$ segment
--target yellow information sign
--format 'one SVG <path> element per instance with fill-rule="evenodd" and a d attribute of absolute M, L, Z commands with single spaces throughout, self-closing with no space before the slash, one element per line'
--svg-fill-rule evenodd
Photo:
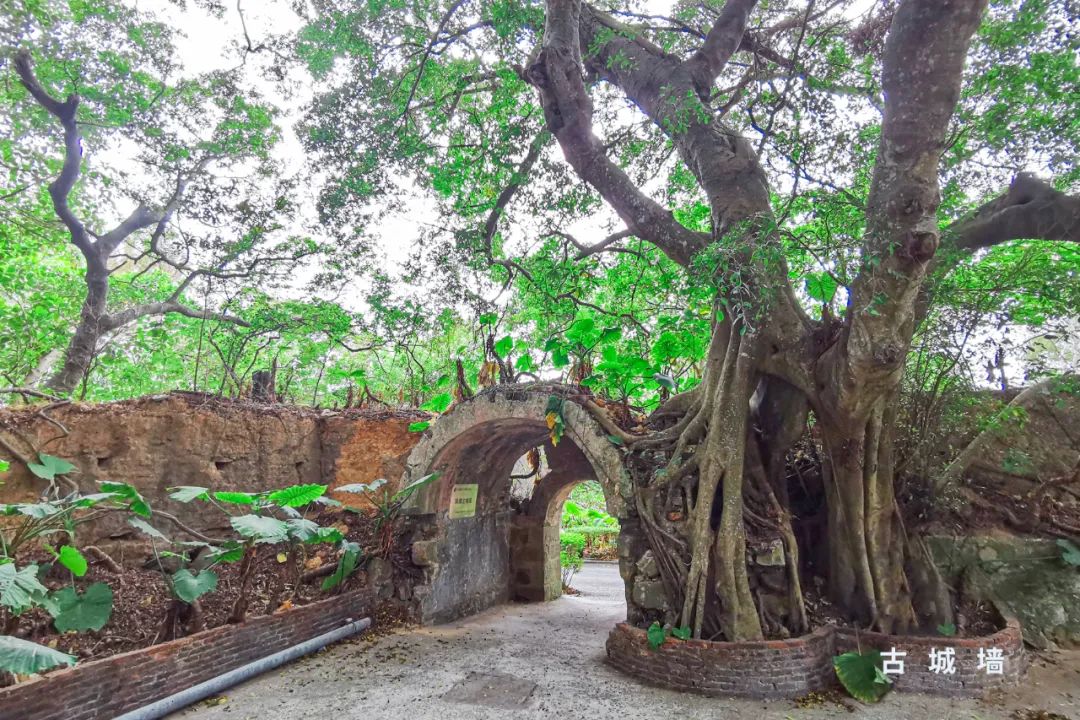
<path fill-rule="evenodd" d="M 475 516 L 478 493 L 478 484 L 456 484 L 453 486 L 449 511 L 449 518 L 454 519 L 469 518 Z"/>

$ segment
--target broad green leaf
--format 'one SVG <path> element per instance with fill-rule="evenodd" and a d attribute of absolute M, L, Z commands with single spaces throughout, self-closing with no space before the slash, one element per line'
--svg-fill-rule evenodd
<path fill-rule="evenodd" d="M 343 485 L 333 489 L 334 492 L 361 493 L 373 493 L 388 483 L 386 479 L 380 478 L 368 483 L 354 483 Z"/>
<path fill-rule="evenodd" d="M 426 430 L 430 425 L 430 421 L 420 421 L 411 423 L 408 427 L 408 432 L 422 432 Z"/>
<path fill-rule="evenodd" d="M 805 285 L 807 293 L 811 298 L 819 301 L 825 303 L 831 302 L 837 291 L 838 285 L 834 277 L 828 273 L 822 272 L 809 275 L 805 278 Z"/>
<path fill-rule="evenodd" d="M 98 582 L 87 587 L 84 593 L 80 594 L 73 587 L 67 587 L 52 594 L 59 607 L 59 612 L 54 617 L 54 625 L 59 632 L 94 630 L 100 630 L 110 619 L 113 606 L 113 594 L 111 588 L 104 583 Z"/>
<path fill-rule="evenodd" d="M 333 574 L 324 579 L 321 586 L 324 591 L 329 590 L 341 584 L 352 574 L 355 569 L 360 556 L 360 546 L 354 543 L 346 543 L 343 549 L 342 555 Z"/>
<path fill-rule="evenodd" d="M 195 486 L 181 486 L 170 488 L 170 498 L 179 502 L 188 503 L 197 499 L 204 500 L 209 500 L 207 488 Z"/>
<path fill-rule="evenodd" d="M 423 476 L 409 483 L 394 495 L 393 499 L 396 501 L 404 500 L 418 490 L 430 484 L 438 478 L 441 473 L 437 471 Z"/>
<path fill-rule="evenodd" d="M 881 653 L 876 650 L 867 650 L 860 654 L 853 651 L 834 657 L 833 662 L 836 674 L 841 683 L 854 698 L 866 703 L 878 702 L 888 691 L 890 687 L 887 676 L 883 675 Z M 887 682 L 880 682 L 883 676 Z"/>
<path fill-rule="evenodd" d="M 46 502 L 40 503 L 27 503 L 15 504 L 14 506 L 20 514 L 39 520 L 52 517 L 62 512 L 60 507 L 52 503 Z"/>
<path fill-rule="evenodd" d="M 591 318 L 578 318 L 570 327 L 566 332 L 566 336 L 569 340 L 583 344 L 587 344 L 588 336 L 595 330 L 595 321 Z"/>
<path fill-rule="evenodd" d="M 688 640 L 692 635 L 692 631 L 690 627 L 679 627 L 671 629 L 672 636 L 682 640 Z"/>
<path fill-rule="evenodd" d="M 301 542 L 308 542 L 315 538 L 320 530 L 320 526 L 313 521 L 305 518 L 294 518 L 286 521 L 288 528 L 288 532 L 291 537 Z"/>
<path fill-rule="evenodd" d="M 9 471 L 10 466 L 9 462 L 4 460 L 0 459 L 0 473 Z"/>
<path fill-rule="evenodd" d="M 87 561 L 80 551 L 70 545 L 66 545 L 61 547 L 57 555 L 58 562 L 69 570 L 75 577 L 82 577 L 87 571 L 88 565 Z"/>
<path fill-rule="evenodd" d="M 213 497 L 219 501 L 232 504 L 243 505 L 253 505 L 257 499 L 257 495 L 245 492 L 225 491 L 213 492 Z"/>
<path fill-rule="evenodd" d="M 957 632 L 957 628 L 955 624 L 951 623 L 947 623 L 943 624 L 939 624 L 937 627 L 939 634 L 949 637 L 955 636 Z"/>
<path fill-rule="evenodd" d="M 0 565 L 0 605 L 8 608 L 16 615 L 20 614 L 34 605 L 34 596 L 46 594 L 47 590 L 38 579 L 38 566 L 33 564 L 17 569 L 14 563 L 9 562 Z"/>
<path fill-rule="evenodd" d="M 185 567 L 173 574 L 170 579 L 174 594 L 181 600 L 190 604 L 203 595 L 216 589 L 218 581 L 218 576 L 210 570 L 203 570 L 196 575 Z"/>
<path fill-rule="evenodd" d="M 599 342 L 601 344 L 605 344 L 615 342 L 622 338 L 622 328 L 615 326 L 617 327 L 610 327 L 604 328 L 600 335 Z"/>
<path fill-rule="evenodd" d="M 27 466 L 35 476 L 48 480 L 53 480 L 55 477 L 69 473 L 77 467 L 69 462 L 60 458 L 44 453 L 38 453 L 39 463 L 28 463 Z"/>
<path fill-rule="evenodd" d="M 137 517 L 131 517 L 126 521 L 134 527 L 144 533 L 154 538 L 159 539 L 165 542 L 170 542 L 169 538 L 160 531 L 142 519 Z"/>
<path fill-rule="evenodd" d="M 449 408 L 453 401 L 453 396 L 449 393 L 442 393 L 433 397 L 427 402 L 422 405 L 421 409 L 437 413 L 443 413 Z"/>
<path fill-rule="evenodd" d="M 672 392 L 675 392 L 677 388 L 676 381 L 669 375 L 661 373 L 654 373 L 653 379 L 663 387 Z"/>
<path fill-rule="evenodd" d="M 76 662 L 75 657 L 45 646 L 12 636 L 0 635 L 0 669 L 13 673 L 23 675 L 38 673 L 62 665 L 73 666 Z"/>
<path fill-rule="evenodd" d="M 285 522 L 274 518 L 251 514 L 232 518 L 230 521 L 233 528 L 242 536 L 254 539 L 260 543 L 269 543 L 284 542 L 288 540 L 288 526 Z"/>
<path fill-rule="evenodd" d="M 509 352 L 513 349 L 514 342 L 511 336 L 507 335 L 500 339 L 494 343 L 494 352 L 501 357 L 506 357 Z"/>
<path fill-rule="evenodd" d="M 654 621 L 651 626 L 647 629 L 647 639 L 651 649 L 656 650 L 662 645 L 669 635 L 669 631 L 662 626 L 658 622 Z"/>
<path fill-rule="evenodd" d="M 326 492 L 328 486 L 317 484 L 305 484 L 292 486 L 269 493 L 269 500 L 277 505 L 287 507 L 300 507 L 310 504 Z"/>

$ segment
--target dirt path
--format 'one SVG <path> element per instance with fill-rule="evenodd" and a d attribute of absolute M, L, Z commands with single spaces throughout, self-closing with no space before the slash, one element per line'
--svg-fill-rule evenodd
<path fill-rule="evenodd" d="M 1080 652 L 1058 654 L 1051 666 L 1036 661 L 1028 682 L 1009 697 L 977 702 L 892 694 L 877 706 L 866 707 L 849 700 L 846 707 L 832 703 L 813 709 L 799 709 L 793 703 L 711 699 L 642 686 L 608 667 L 604 661 L 604 641 L 611 626 L 625 616 L 622 585 L 615 565 L 589 563 L 573 582 L 583 593 L 544 604 L 503 606 L 448 625 L 407 630 L 375 640 L 351 640 L 230 690 L 223 705 L 201 704 L 169 717 L 173 720 L 292 720 L 306 718 L 402 718 L 408 720 L 502 719 L 507 717 L 612 720 L 751 718 L 758 720 L 814 720 L 825 718 L 944 720 L 1028 719 L 1013 710 L 1032 708 L 1054 712 L 1071 720 L 1080 720 Z"/>

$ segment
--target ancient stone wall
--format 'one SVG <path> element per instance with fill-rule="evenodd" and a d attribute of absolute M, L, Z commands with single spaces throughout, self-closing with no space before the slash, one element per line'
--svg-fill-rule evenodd
<path fill-rule="evenodd" d="M 99 480 L 129 482 L 141 491 L 153 507 L 172 513 L 190 526 L 210 534 L 225 529 L 226 517 L 168 499 L 168 488 L 181 485 L 205 486 L 215 490 L 263 491 L 299 483 L 345 484 L 387 478 L 391 490 L 400 480 L 408 454 L 419 438 L 408 430 L 408 424 L 428 415 L 420 413 L 353 410 L 335 412 L 222 399 L 193 393 L 176 393 L 98 405 L 75 403 L 48 411 L 48 419 L 32 408 L 0 410 L 0 431 L 6 441 L 27 457 L 36 450 L 68 460 L 78 467 L 71 477 L 85 494 L 96 491 Z M 11 463 L 11 470 L 0 478 L 0 503 L 33 501 L 44 487 L 43 481 L 33 476 L 21 463 Z M 130 540 L 138 543 L 138 536 L 118 513 L 80 528 L 82 543 L 106 546 Z M 358 495 L 341 493 L 334 497 L 345 502 L 363 502 Z M 0 457 L 8 458 L 12 454 L 0 449 Z"/>

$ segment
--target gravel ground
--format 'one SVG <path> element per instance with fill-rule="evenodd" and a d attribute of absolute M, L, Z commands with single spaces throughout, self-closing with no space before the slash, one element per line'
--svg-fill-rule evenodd
<path fill-rule="evenodd" d="M 863 706 L 851 700 L 802 709 L 789 701 L 768 702 L 707 698 L 644 686 L 609 668 L 604 661 L 604 641 L 611 626 L 625 617 L 622 583 L 614 564 L 589 563 L 573 582 L 582 594 L 543 604 L 505 605 L 451 624 L 405 630 L 379 638 L 347 641 L 230 690 L 225 695 L 170 716 L 171 720 L 399 719 L 418 720 L 494 719 L 507 717 L 621 720 L 748 718 L 755 720 L 815 720 L 823 718 L 938 720 L 1037 720 L 1080 719 L 1080 652 L 1059 653 L 1035 662 L 1026 684 L 1008 695 L 982 701 L 945 699 L 909 694 L 891 694 L 876 706 Z M 1056 715 L 1023 714 L 1031 710 L 1053 711 Z"/>

